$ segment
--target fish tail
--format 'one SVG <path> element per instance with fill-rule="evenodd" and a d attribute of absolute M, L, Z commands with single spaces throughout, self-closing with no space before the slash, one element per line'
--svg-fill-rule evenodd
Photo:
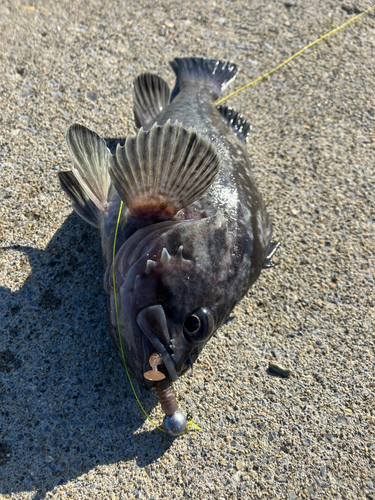
<path fill-rule="evenodd" d="M 176 58 L 170 62 L 170 64 L 177 77 L 176 85 L 173 91 L 171 100 L 186 86 L 190 84 L 198 84 L 208 86 L 212 91 L 212 97 L 215 101 L 223 91 L 235 78 L 237 71 L 237 66 L 228 62 L 218 60 L 198 58 Z"/>

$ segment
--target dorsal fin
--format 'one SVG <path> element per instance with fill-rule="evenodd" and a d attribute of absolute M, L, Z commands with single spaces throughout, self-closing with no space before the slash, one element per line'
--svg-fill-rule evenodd
<path fill-rule="evenodd" d="M 218 172 L 220 160 L 215 148 L 208 140 L 203 138 L 192 128 L 184 129 L 182 125 L 177 122 L 172 126 L 169 121 L 162 127 L 154 124 L 150 131 L 144 131 L 142 127 L 136 135 L 127 137 L 124 147 L 117 146 L 116 156 L 110 157 L 110 174 L 115 187 L 121 198 L 129 209 L 130 215 L 141 217 L 148 217 L 154 220 L 169 220 L 181 209 L 192 203 L 203 195 L 212 183 Z"/>
<path fill-rule="evenodd" d="M 111 180 L 108 172 L 110 152 L 107 147 L 105 140 L 93 131 L 78 123 L 75 123 L 69 127 L 66 133 L 66 141 L 70 155 L 73 161 L 72 170 L 77 180 L 89 198 L 102 212 L 106 210 L 107 206 Z"/>
<path fill-rule="evenodd" d="M 198 58 L 176 58 L 169 63 L 176 75 L 177 79 L 172 95 L 171 100 L 187 85 L 192 84 L 201 85 L 205 85 L 212 90 L 212 97 L 214 101 L 221 93 L 234 79 L 236 75 L 237 69 L 236 65 L 226 62 L 218 60 Z"/>
<path fill-rule="evenodd" d="M 163 109 L 169 104 L 170 96 L 170 89 L 168 84 L 160 77 L 158 75 L 146 72 L 141 74 L 135 78 L 133 85 L 134 115 L 137 128 L 145 127 L 153 122 Z"/>
<path fill-rule="evenodd" d="M 217 108 L 221 115 L 223 119 L 234 132 L 238 138 L 241 142 L 246 143 L 248 139 L 250 133 L 251 125 L 247 123 L 247 120 L 239 113 L 233 110 L 234 109 L 229 107 L 223 106 L 218 106 Z"/>
<path fill-rule="evenodd" d="M 83 219 L 94 227 L 99 228 L 100 220 L 100 211 L 92 201 L 88 197 L 77 180 L 73 172 L 69 171 L 62 171 L 57 174 L 62 188 L 71 200 L 75 210 Z"/>

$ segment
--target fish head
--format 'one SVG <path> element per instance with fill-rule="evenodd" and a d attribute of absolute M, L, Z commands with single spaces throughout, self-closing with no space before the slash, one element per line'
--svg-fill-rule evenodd
<path fill-rule="evenodd" d="M 188 370 L 217 328 L 222 324 L 234 304 L 227 304 L 225 289 L 231 263 L 230 240 L 225 219 L 220 213 L 214 216 L 197 220 L 187 220 L 155 224 L 139 231 L 129 239 L 118 253 L 115 265 L 117 276 L 120 272 L 123 282 L 119 288 L 118 299 L 118 308 L 121 338 L 126 358 L 138 380 L 144 385 L 149 385 L 142 375 L 150 369 L 149 358 L 156 351 L 162 356 L 164 365 L 161 369 L 174 381 Z"/>

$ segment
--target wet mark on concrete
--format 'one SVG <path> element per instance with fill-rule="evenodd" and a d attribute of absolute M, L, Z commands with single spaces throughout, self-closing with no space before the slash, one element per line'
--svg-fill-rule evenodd
<path fill-rule="evenodd" d="M 52 290 L 46 290 L 41 294 L 40 299 L 40 304 L 39 304 L 43 309 L 50 310 L 56 310 L 60 308 L 61 304 L 61 298 L 60 298 L 54 294 Z"/>
<path fill-rule="evenodd" d="M 5 442 L 0 442 L 0 466 L 4 465 L 6 462 L 10 460 L 11 454 L 11 449 L 9 445 Z"/>
<path fill-rule="evenodd" d="M 0 352 L 0 372 L 10 372 L 20 367 L 21 363 L 19 359 L 17 359 L 15 355 L 8 349 L 7 350 L 1 351 Z"/>

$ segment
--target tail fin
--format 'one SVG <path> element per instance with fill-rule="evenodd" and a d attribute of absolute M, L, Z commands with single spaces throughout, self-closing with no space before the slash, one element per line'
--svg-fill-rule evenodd
<path fill-rule="evenodd" d="M 217 60 L 198 58 L 175 58 L 170 64 L 177 77 L 176 85 L 173 91 L 171 100 L 187 85 L 192 83 L 199 84 L 203 84 L 207 86 L 212 90 L 213 100 L 216 100 L 223 90 L 232 82 L 236 75 L 237 69 L 236 65 L 226 62 Z"/>

